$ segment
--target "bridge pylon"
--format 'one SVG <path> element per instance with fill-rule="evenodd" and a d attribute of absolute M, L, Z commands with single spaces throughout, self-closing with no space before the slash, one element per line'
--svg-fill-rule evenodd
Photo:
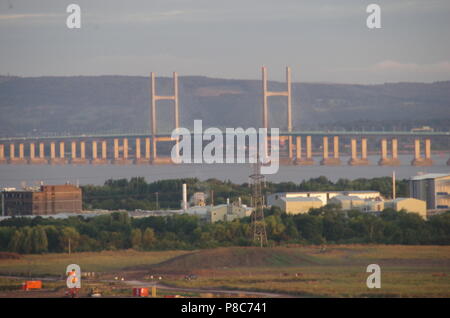
<path fill-rule="evenodd" d="M 262 66 L 262 92 L 263 102 L 262 113 L 263 117 L 262 120 L 262 124 L 263 128 L 269 129 L 269 122 L 268 97 L 273 96 L 283 96 L 287 98 L 287 128 L 288 132 L 292 132 L 292 105 L 291 82 L 291 71 L 290 67 L 286 67 L 286 90 L 282 91 L 269 91 L 268 89 L 267 68 L 264 66 Z M 292 138 L 293 138 L 290 134 L 288 137 L 288 145 L 289 161 L 293 163 L 293 143 Z"/>
<path fill-rule="evenodd" d="M 150 75 L 151 81 L 151 101 L 150 118 L 151 122 L 152 144 L 152 150 L 150 151 L 152 155 L 152 159 L 153 163 L 158 163 L 159 161 L 163 161 L 160 163 L 169 163 L 166 161 L 171 161 L 170 157 L 164 161 L 164 158 L 158 158 L 157 151 L 157 141 L 166 141 L 167 137 L 162 139 L 157 137 L 158 130 L 157 121 L 157 116 L 156 107 L 157 101 L 162 100 L 170 100 L 174 102 L 174 123 L 175 129 L 179 128 L 179 108 L 178 85 L 178 76 L 176 72 L 173 72 L 173 95 L 165 96 L 156 94 L 156 73 L 152 71 Z M 177 143 L 178 146 L 178 140 Z"/>

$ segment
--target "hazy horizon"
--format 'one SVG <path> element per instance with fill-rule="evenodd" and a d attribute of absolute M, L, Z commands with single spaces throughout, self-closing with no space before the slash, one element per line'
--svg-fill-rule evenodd
<path fill-rule="evenodd" d="M 374 86 L 388 84 L 400 84 L 404 83 L 411 84 L 429 84 L 446 82 L 450 82 L 450 78 L 446 80 L 426 81 L 394 81 L 390 82 L 370 83 L 345 82 L 319 81 L 292 81 L 292 84 L 321 84 L 344 85 L 355 85 Z M 47 75 L 25 76 L 18 75 L 12 74 L 0 74 L 0 77 L 30 78 L 57 77 L 125 77 L 136 77 L 149 78 L 149 75 L 116 74 L 109 74 L 87 75 Z M 246 81 L 260 81 L 262 78 L 247 78 L 225 77 L 202 75 L 178 74 L 179 79 L 190 77 L 199 77 L 211 79 Z M 173 77 L 168 74 L 161 75 L 157 74 L 159 78 L 163 78 L 170 79 Z M 269 80 L 269 82 L 274 82 L 281 83 L 286 82 L 282 79 L 275 79 L 273 80 Z"/>
<path fill-rule="evenodd" d="M 424 3 L 418 0 L 376 1 L 381 7 L 382 29 L 369 30 L 366 26 L 366 6 L 370 3 L 357 0 L 334 1 L 330 0 L 305 1 L 299 0 L 276 1 L 272 0 L 220 1 L 194 0 L 157 0 L 149 2 L 135 1 L 103 0 L 91 1 L 81 0 L 71 1 L 81 6 L 81 29 L 71 30 L 66 27 L 66 8 L 69 3 L 53 0 L 34 2 L 19 0 L 8 0 L 0 3 L 0 73 L 24 77 L 59 76 L 98 76 L 105 75 L 146 76 L 153 70 L 160 76 L 170 76 L 174 70 L 181 75 L 231 79 L 260 79 L 260 65 L 268 66 L 269 80 L 283 81 L 285 65 L 292 66 L 292 81 L 306 83 L 381 84 L 385 83 L 414 82 L 426 83 L 450 80 L 450 43 L 447 38 L 450 27 L 450 2 L 443 0 L 431 0 Z"/>

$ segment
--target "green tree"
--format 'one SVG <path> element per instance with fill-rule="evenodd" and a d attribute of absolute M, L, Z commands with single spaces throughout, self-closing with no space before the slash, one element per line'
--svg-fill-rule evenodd
<path fill-rule="evenodd" d="M 275 214 L 277 215 L 271 215 L 269 216 L 265 219 L 266 223 L 267 234 L 269 238 L 276 241 L 280 241 L 283 233 L 285 231 L 286 227 L 283 223 L 283 222 L 279 214 Z"/>
<path fill-rule="evenodd" d="M 15 230 L 13 233 L 8 246 L 8 250 L 12 252 L 21 253 L 21 247 L 23 238 L 23 234 L 21 230 Z"/>
<path fill-rule="evenodd" d="M 70 247 L 70 251 L 73 252 L 77 250 L 79 244 L 80 236 L 80 235 L 75 228 L 71 227 L 66 227 L 62 229 L 60 233 L 59 242 L 61 250 L 65 252 L 69 252 L 69 245 Z"/>
<path fill-rule="evenodd" d="M 32 253 L 33 249 L 33 245 L 32 228 L 31 228 L 27 226 L 22 229 L 22 236 L 21 245 L 20 249 L 22 253 L 27 254 L 28 254 Z"/>
<path fill-rule="evenodd" d="M 141 249 L 142 245 L 142 231 L 139 229 L 133 229 L 131 233 L 131 247 L 134 249 Z"/>
<path fill-rule="evenodd" d="M 156 241 L 156 237 L 153 229 L 151 228 L 146 228 L 142 236 L 142 247 L 147 250 L 152 249 L 155 245 Z"/>
<path fill-rule="evenodd" d="M 47 236 L 45 230 L 40 226 L 36 226 L 38 227 L 33 228 L 31 238 L 32 236 L 32 252 L 35 253 L 43 253 L 48 251 L 48 241 Z"/>

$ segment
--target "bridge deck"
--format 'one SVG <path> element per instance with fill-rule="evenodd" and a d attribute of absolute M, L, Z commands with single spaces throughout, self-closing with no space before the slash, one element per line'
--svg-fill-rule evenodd
<path fill-rule="evenodd" d="M 422 137 L 441 137 L 450 136 L 450 132 L 422 132 L 400 131 L 291 131 L 293 132 L 280 131 L 279 135 L 286 136 L 378 136 L 382 137 L 397 136 Z M 4 142 L 32 140 L 61 140 L 105 138 L 131 138 L 133 137 L 138 138 L 151 137 L 151 134 L 143 132 L 145 133 L 117 133 L 95 134 L 68 135 L 29 136 L 0 137 L 0 142 Z M 155 136 L 162 138 L 172 136 L 168 133 L 160 133 Z"/>

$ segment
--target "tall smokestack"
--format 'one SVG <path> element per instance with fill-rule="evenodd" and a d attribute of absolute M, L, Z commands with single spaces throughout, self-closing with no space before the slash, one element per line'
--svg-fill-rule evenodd
<path fill-rule="evenodd" d="M 182 209 L 186 211 L 187 209 L 187 186 L 188 185 L 184 184 L 182 186 Z"/>
<path fill-rule="evenodd" d="M 392 174 L 392 197 L 394 201 L 396 198 L 396 182 L 395 169 Z"/>

